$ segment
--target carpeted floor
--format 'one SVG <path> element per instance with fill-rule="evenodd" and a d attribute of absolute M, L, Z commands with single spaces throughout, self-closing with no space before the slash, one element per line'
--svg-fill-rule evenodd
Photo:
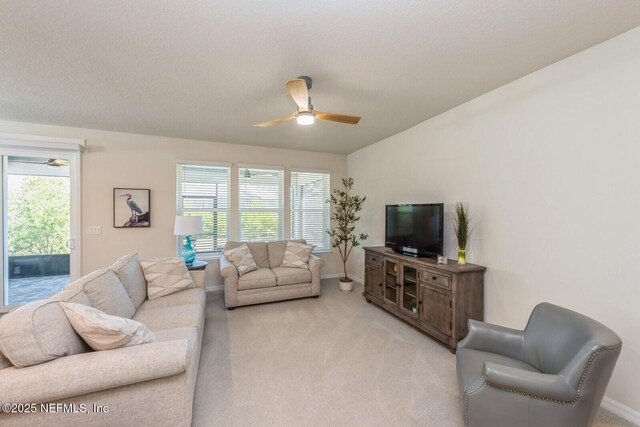
<path fill-rule="evenodd" d="M 324 280 L 321 298 L 289 301 L 225 310 L 222 294 L 208 294 L 207 316 L 194 407 L 193 426 L 463 426 L 463 421 L 456 377 L 455 358 L 446 348 L 410 326 L 364 300 L 361 285 L 348 295 L 340 294 L 336 280 Z M 632 426 L 601 409 L 596 426 Z"/>

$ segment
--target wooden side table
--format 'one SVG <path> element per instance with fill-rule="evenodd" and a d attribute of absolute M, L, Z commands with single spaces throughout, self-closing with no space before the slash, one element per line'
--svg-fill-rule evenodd
<path fill-rule="evenodd" d="M 191 265 L 187 265 L 187 269 L 190 271 L 201 271 L 205 270 L 208 264 L 209 263 L 205 261 L 201 261 L 195 260 Z"/>

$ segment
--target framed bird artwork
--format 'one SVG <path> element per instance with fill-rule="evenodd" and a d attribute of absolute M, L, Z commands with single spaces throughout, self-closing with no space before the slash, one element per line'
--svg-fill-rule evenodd
<path fill-rule="evenodd" d="M 118 188 L 114 188 L 114 228 L 125 228 L 150 227 L 150 189 Z"/>

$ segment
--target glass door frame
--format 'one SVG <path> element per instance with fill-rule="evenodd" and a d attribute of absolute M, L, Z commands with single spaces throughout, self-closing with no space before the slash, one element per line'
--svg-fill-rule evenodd
<path fill-rule="evenodd" d="M 69 160 L 70 184 L 70 238 L 69 242 L 70 250 L 70 282 L 81 277 L 81 188 L 80 184 L 81 170 L 81 152 L 85 144 L 84 140 L 8 134 L 0 133 L 0 156 L 42 157 L 49 158 L 63 158 Z M 1 305 L 4 299 L 5 285 L 6 281 L 4 275 L 8 270 L 7 241 L 6 229 L 7 219 L 7 183 L 4 178 L 5 172 L 0 164 L 0 184 L 2 189 L 0 211 L 0 233 L 2 262 L 0 262 L 0 278 L 2 282 L 0 289 L 0 313 L 7 312 L 18 305 Z"/>

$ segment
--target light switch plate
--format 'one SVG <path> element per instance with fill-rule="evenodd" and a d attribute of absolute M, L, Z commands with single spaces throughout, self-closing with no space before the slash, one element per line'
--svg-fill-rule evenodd
<path fill-rule="evenodd" d="M 102 227 L 100 226 L 88 226 L 87 229 L 87 234 L 90 235 L 98 235 L 102 234 Z"/>

